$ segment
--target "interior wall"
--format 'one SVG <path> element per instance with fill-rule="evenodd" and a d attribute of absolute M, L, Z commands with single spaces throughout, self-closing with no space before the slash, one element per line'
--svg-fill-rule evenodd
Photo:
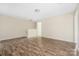
<path fill-rule="evenodd" d="M 77 7 L 75 11 L 74 18 L 74 32 L 75 36 L 74 37 L 76 45 L 75 49 L 76 51 L 79 50 L 79 7 Z"/>
<path fill-rule="evenodd" d="M 78 50 L 79 48 L 79 6 L 78 8 Z"/>
<path fill-rule="evenodd" d="M 78 49 L 79 51 L 79 7 L 78 5 L 77 13 L 76 17 L 78 22 L 77 23 L 77 37 Z"/>
<path fill-rule="evenodd" d="M 38 37 L 42 37 L 42 24 L 39 20 L 37 23 L 36 29 L 37 27 L 37 35 Z"/>
<path fill-rule="evenodd" d="M 28 35 L 26 33 L 28 29 L 35 28 L 36 24 L 35 26 L 35 22 L 31 21 L 32 20 L 20 19 L 15 17 L 5 16 L 0 16 L 0 40 L 8 39 L 13 38 L 24 36 Z"/>
<path fill-rule="evenodd" d="M 55 39 L 61 40 L 65 41 L 74 42 L 73 35 L 73 13 L 68 13 L 70 14 L 61 15 L 63 16 L 58 16 L 50 17 L 42 21 L 42 33 L 43 37 L 45 37 Z"/>

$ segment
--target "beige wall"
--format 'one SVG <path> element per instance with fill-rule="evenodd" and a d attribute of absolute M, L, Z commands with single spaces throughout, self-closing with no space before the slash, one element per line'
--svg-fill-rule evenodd
<path fill-rule="evenodd" d="M 71 13 L 69 14 L 67 14 L 62 16 L 58 16 L 50 17 L 42 21 L 42 33 L 43 37 L 51 38 L 65 41 L 73 42 L 74 41 L 73 38 L 73 14 Z"/>
<path fill-rule="evenodd" d="M 26 36 L 26 33 L 24 33 L 28 30 L 27 29 L 35 28 L 35 23 L 32 21 L 31 20 L 21 19 L 13 17 L 5 16 L 0 16 L 0 40 L 8 39 L 13 38 L 24 36 Z"/>

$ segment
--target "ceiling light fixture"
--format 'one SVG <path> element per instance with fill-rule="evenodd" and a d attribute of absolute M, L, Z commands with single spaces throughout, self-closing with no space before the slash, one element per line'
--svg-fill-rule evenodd
<path fill-rule="evenodd" d="M 40 9 L 35 9 L 35 12 L 40 12 Z"/>

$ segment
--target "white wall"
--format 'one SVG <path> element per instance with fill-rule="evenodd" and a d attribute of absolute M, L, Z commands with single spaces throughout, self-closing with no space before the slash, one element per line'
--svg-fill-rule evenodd
<path fill-rule="evenodd" d="M 79 29 L 78 31 L 79 27 L 79 26 L 78 22 L 79 24 L 78 16 L 78 12 L 79 14 L 78 8 L 75 12 L 74 17 L 74 27 L 75 37 L 74 35 L 75 39 L 75 42 L 78 43 L 79 34 L 78 36 L 79 33 Z"/>
<path fill-rule="evenodd" d="M 40 37 L 42 36 L 42 22 L 38 21 L 36 25 L 37 32 L 37 36 Z"/>
<path fill-rule="evenodd" d="M 8 39 L 13 38 L 24 36 L 26 36 L 26 33 L 24 32 L 27 32 L 27 29 L 35 28 L 35 23 L 32 21 L 31 20 L 21 19 L 13 17 L 5 16 L 0 16 L 0 40 Z"/>
<path fill-rule="evenodd" d="M 79 47 L 79 6 L 78 8 L 78 49 Z"/>
<path fill-rule="evenodd" d="M 74 38 L 76 44 L 75 49 L 75 53 L 76 55 L 78 50 L 79 52 L 79 6 L 77 6 L 77 7 L 74 14 L 74 35 L 75 33 Z"/>
<path fill-rule="evenodd" d="M 36 24 L 36 28 L 34 29 L 29 29 L 27 34 L 27 38 L 31 38 L 38 37 L 42 37 L 42 23 L 39 21 L 37 21 Z"/>
<path fill-rule="evenodd" d="M 42 33 L 43 37 L 45 37 L 55 39 L 66 41 L 73 42 L 74 41 L 73 38 L 73 13 L 68 13 L 70 14 L 66 14 L 61 16 L 50 17 L 42 21 Z"/>
<path fill-rule="evenodd" d="M 32 38 L 37 37 L 37 33 L 38 33 L 36 28 L 34 29 L 29 29 L 27 34 L 27 38 Z"/>

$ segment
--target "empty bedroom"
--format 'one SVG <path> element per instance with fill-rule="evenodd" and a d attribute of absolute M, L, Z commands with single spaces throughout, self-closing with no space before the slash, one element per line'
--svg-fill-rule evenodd
<path fill-rule="evenodd" d="M 78 29 L 78 23 L 75 22 L 78 22 L 79 11 L 79 7 L 78 3 L 0 3 L 0 56 L 76 56 L 74 55 L 78 56 L 79 54 L 78 37 L 78 31 L 77 33 Z"/>

